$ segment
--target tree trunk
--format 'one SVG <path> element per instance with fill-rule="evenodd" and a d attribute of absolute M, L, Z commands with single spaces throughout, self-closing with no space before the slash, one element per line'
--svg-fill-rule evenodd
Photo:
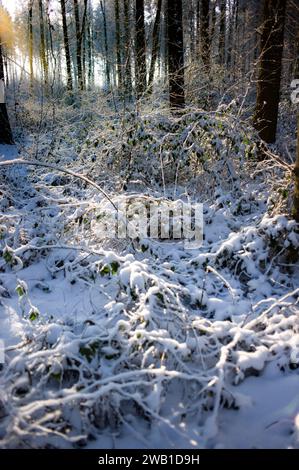
<path fill-rule="evenodd" d="M 121 43 L 120 22 L 120 13 L 119 0 L 114 0 L 115 13 L 115 17 L 116 39 L 116 47 L 117 69 L 117 76 L 118 86 L 120 90 L 122 90 L 123 84 L 122 62 Z"/>
<path fill-rule="evenodd" d="M 152 53 L 150 67 L 148 85 L 148 86 L 151 91 L 153 83 L 156 64 L 158 54 L 159 42 L 159 32 L 161 20 L 162 0 L 158 0 L 157 9 L 153 28 L 152 47 Z"/>
<path fill-rule="evenodd" d="M 75 21 L 76 37 L 76 54 L 77 72 L 78 86 L 81 91 L 85 90 L 84 89 L 84 81 L 82 63 L 82 46 L 83 34 L 85 29 L 85 25 L 87 12 L 87 0 L 84 0 L 84 9 L 82 21 L 82 25 L 80 25 L 80 16 L 78 0 L 73 0 L 74 8 Z"/>
<path fill-rule="evenodd" d="M 82 31 L 82 73 L 83 85 L 83 89 L 86 90 L 86 70 L 87 72 L 86 65 L 86 54 L 87 50 L 86 43 L 86 29 L 85 27 Z"/>
<path fill-rule="evenodd" d="M 214 1 L 214 2 L 211 9 L 211 18 L 209 31 L 210 53 L 211 55 L 211 52 L 213 56 L 213 41 L 215 32 L 216 22 L 216 1 Z"/>
<path fill-rule="evenodd" d="M 81 33 L 80 22 L 79 9 L 78 0 L 73 0 L 74 4 L 75 27 L 76 29 L 76 56 L 77 72 L 77 76 L 78 86 L 80 90 L 83 90 L 83 86 L 82 65 L 82 48 Z"/>
<path fill-rule="evenodd" d="M 46 53 L 45 31 L 44 24 L 44 17 L 43 0 L 39 0 L 39 5 L 40 27 L 40 56 L 43 75 L 45 85 L 47 86 L 48 84 L 48 63 Z"/>
<path fill-rule="evenodd" d="M 295 219 L 299 224 L 299 104 L 297 104 L 297 155 L 294 169 L 295 183 L 294 193 L 293 214 Z M 297 31 L 297 56 L 295 70 L 295 74 L 294 78 L 299 80 L 299 31 Z"/>
<path fill-rule="evenodd" d="M 226 40 L 225 42 L 226 32 L 226 0 L 221 0 L 220 15 L 220 20 L 219 41 L 219 61 L 220 65 L 224 65 L 225 59 L 225 46 Z"/>
<path fill-rule="evenodd" d="M 239 4 L 239 0 L 235 0 L 235 10 L 233 31 L 233 39 L 232 60 L 232 75 L 233 81 L 237 81 L 237 68 L 239 49 L 239 10 L 240 12 Z"/>
<path fill-rule="evenodd" d="M 197 0 L 196 5 L 196 45 L 195 43 L 196 50 L 196 59 L 198 59 L 200 55 L 200 22 L 201 4 L 201 0 Z"/>
<path fill-rule="evenodd" d="M 89 5 L 89 19 L 87 29 L 87 44 L 88 64 L 88 82 L 89 88 L 91 88 L 93 84 L 93 19 L 92 15 L 91 2 Z"/>
<path fill-rule="evenodd" d="M 136 94 L 138 99 L 144 94 L 146 87 L 146 46 L 145 29 L 144 6 L 144 0 L 136 0 L 136 57 Z"/>
<path fill-rule="evenodd" d="M 189 11 L 187 11 L 187 14 L 189 19 L 188 24 L 189 28 L 190 52 L 190 56 L 189 60 L 191 61 L 195 60 L 196 44 L 195 36 L 196 16 L 196 9 L 193 0 L 190 0 L 189 5 Z"/>
<path fill-rule="evenodd" d="M 29 7 L 28 5 L 29 11 L 28 17 L 29 37 L 29 60 L 30 80 L 30 88 L 32 92 L 33 86 L 34 75 L 33 64 L 33 1 L 35 0 L 29 0 Z"/>
<path fill-rule="evenodd" d="M 103 17 L 104 36 L 105 56 L 105 63 L 106 77 L 106 81 L 107 89 L 110 90 L 111 83 L 110 74 L 109 56 L 108 41 L 107 29 L 106 12 L 106 6 L 105 1 L 100 0 L 100 4 Z"/>
<path fill-rule="evenodd" d="M 169 87 L 170 108 L 179 108 L 184 107 L 185 102 L 184 87 L 184 51 L 183 30 L 182 7 L 182 0 L 167 0 L 167 18 L 168 40 L 168 65 Z"/>
<path fill-rule="evenodd" d="M 64 45 L 66 61 L 67 75 L 67 89 L 71 92 L 73 88 L 72 77 L 71 62 L 70 51 L 69 40 L 67 23 L 66 14 L 66 9 L 65 0 L 60 0 L 61 6 L 62 19 L 63 25 L 63 29 Z"/>
<path fill-rule="evenodd" d="M 130 16 L 130 0 L 124 0 L 124 19 L 125 41 L 125 72 L 124 76 L 125 84 L 124 82 L 125 88 L 125 93 L 127 98 L 131 100 L 132 92 L 132 82 L 131 59 L 131 39 Z"/>
<path fill-rule="evenodd" d="M 259 133 L 261 139 L 268 143 L 275 143 L 277 123 L 280 89 L 284 35 L 286 0 L 264 0 L 263 21 L 261 35 L 261 51 L 259 63 L 256 109 L 254 119 L 255 126 Z"/>
<path fill-rule="evenodd" d="M 210 55 L 209 20 L 209 16 L 210 0 L 201 0 L 200 17 L 200 27 L 201 49 L 201 53 L 202 59 L 206 72 L 209 73 L 210 67 Z"/>
<path fill-rule="evenodd" d="M 233 0 L 233 2 L 231 6 L 230 4 L 229 17 L 228 35 L 227 46 L 227 58 L 226 62 L 227 64 L 227 68 L 230 69 L 230 73 L 231 73 L 232 65 L 232 60 L 233 40 L 233 35 L 235 19 L 236 9 L 236 0 Z"/>
<path fill-rule="evenodd" d="M 0 144 L 7 144 L 11 145 L 14 143 L 13 140 L 12 133 L 9 121 L 5 100 L 5 91 L 4 68 L 2 48 L 1 36 L 0 39 Z"/>
<path fill-rule="evenodd" d="M 294 193 L 293 214 L 295 219 L 299 224 L 299 112 L 297 112 L 297 156 L 294 169 L 295 184 Z"/>

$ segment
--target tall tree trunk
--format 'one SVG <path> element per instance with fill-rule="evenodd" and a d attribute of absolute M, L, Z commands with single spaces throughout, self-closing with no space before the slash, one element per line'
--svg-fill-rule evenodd
<path fill-rule="evenodd" d="M 148 86 L 151 91 L 153 83 L 153 82 L 158 53 L 159 45 L 159 32 L 161 20 L 162 0 L 158 0 L 156 14 L 153 28 L 152 43 L 152 51 L 150 67 L 148 83 Z"/>
<path fill-rule="evenodd" d="M 136 0 L 136 57 L 136 94 L 138 99 L 144 94 L 146 87 L 146 48 L 145 25 L 144 4 L 144 0 Z"/>
<path fill-rule="evenodd" d="M 185 103 L 184 82 L 184 52 L 183 29 L 182 4 L 182 0 L 167 0 L 167 6 L 168 48 L 168 64 L 169 86 L 169 90 L 170 108 L 179 108 L 183 107 Z"/>
<path fill-rule="evenodd" d="M 116 47 L 117 69 L 117 76 L 118 86 L 120 90 L 122 90 L 123 84 L 122 62 L 121 43 L 120 22 L 120 11 L 119 0 L 114 0 L 115 16 L 116 39 Z"/>
<path fill-rule="evenodd" d="M 80 25 L 80 14 L 78 0 L 73 0 L 74 8 L 75 21 L 76 37 L 76 54 L 77 72 L 78 86 L 81 91 L 85 90 L 84 89 L 84 81 L 82 63 L 82 45 L 83 35 L 85 28 L 86 19 L 87 11 L 87 0 L 84 0 L 84 8 L 82 21 L 82 25 Z"/>
<path fill-rule="evenodd" d="M 190 59 L 191 63 L 195 58 L 196 45 L 195 34 L 196 14 L 196 9 L 193 0 L 190 0 L 189 5 L 189 11 L 187 11 L 187 12 L 189 19 L 188 24 L 189 28 L 190 44 Z"/>
<path fill-rule="evenodd" d="M 294 195 L 293 212 L 295 220 L 299 223 L 299 112 L 297 112 L 297 155 L 294 170 L 295 182 Z"/>
<path fill-rule="evenodd" d="M 63 29 L 64 45 L 66 62 L 67 76 L 67 88 L 70 92 L 73 89 L 72 76 L 71 62 L 70 49 L 69 42 L 68 29 L 66 15 L 66 9 L 65 0 L 60 0 L 62 17 Z"/>
<path fill-rule="evenodd" d="M 213 43 L 216 25 L 216 0 L 215 0 L 211 8 L 211 18 L 209 31 L 210 55 L 210 56 L 212 55 L 213 57 Z"/>
<path fill-rule="evenodd" d="M 206 73 L 209 73 L 210 65 L 210 49 L 209 26 L 209 16 L 210 0 L 201 0 L 200 17 L 200 27 L 201 49 L 201 54 Z"/>
<path fill-rule="evenodd" d="M 168 53 L 169 50 L 168 45 L 168 0 L 163 0 L 163 12 L 164 20 L 162 23 L 162 31 L 161 35 L 163 39 L 163 41 L 161 45 L 162 52 L 164 56 L 164 60 L 162 61 L 161 62 L 161 74 L 162 76 L 164 71 L 165 81 L 166 82 L 167 80 L 167 86 L 169 86 L 168 73 L 168 62 L 169 64 Z"/>
<path fill-rule="evenodd" d="M 131 39 L 130 16 L 130 0 L 124 0 L 124 19 L 125 41 L 125 64 L 124 77 L 125 93 L 127 98 L 130 99 L 132 95 L 132 81 L 131 58 Z"/>
<path fill-rule="evenodd" d="M 104 36 L 105 56 L 106 81 L 107 89 L 110 90 L 111 83 L 110 74 L 109 56 L 108 41 L 107 29 L 106 12 L 106 5 L 105 0 L 104 1 L 100 0 L 100 4 L 103 17 Z"/>
<path fill-rule="evenodd" d="M 86 65 L 86 54 L 87 50 L 86 43 L 86 29 L 85 27 L 82 31 L 82 73 L 83 85 L 83 89 L 86 90 L 86 70 L 87 72 Z"/>
<path fill-rule="evenodd" d="M 295 219 L 299 224 L 299 104 L 297 104 L 297 155 L 294 169 L 295 183 L 294 193 L 293 214 Z M 297 56 L 295 70 L 295 74 L 294 78 L 299 80 L 299 29 L 297 32 Z"/>
<path fill-rule="evenodd" d="M 48 84 L 48 64 L 46 52 L 45 27 L 44 29 L 44 15 L 43 0 L 39 0 L 39 7 L 40 29 L 40 56 L 43 75 L 45 85 L 47 86 Z"/>
<path fill-rule="evenodd" d="M 4 71 L 4 67 L 2 47 L 1 36 L 0 38 L 0 144 L 13 144 L 13 140 L 12 133 L 9 121 L 5 99 L 5 86 Z"/>
<path fill-rule="evenodd" d="M 93 20 L 91 2 L 89 5 L 89 19 L 87 27 L 87 44 L 88 64 L 88 84 L 89 88 L 91 88 L 93 84 Z"/>
<path fill-rule="evenodd" d="M 264 0 L 263 16 L 263 20 L 261 36 L 261 51 L 259 63 L 259 68 L 257 90 L 257 97 L 255 114 L 254 119 L 255 126 L 259 133 L 261 139 L 268 143 L 275 143 L 277 125 L 280 90 L 281 75 L 284 38 L 285 13 L 286 9 L 286 0 Z"/>
<path fill-rule="evenodd" d="M 237 66 L 239 50 L 239 10 L 240 12 L 239 4 L 239 0 L 235 0 L 235 7 L 234 24 L 233 31 L 234 29 L 233 38 L 232 61 L 232 76 L 234 81 L 236 81 L 237 77 Z"/>
<path fill-rule="evenodd" d="M 29 40 L 29 61 L 30 81 L 30 86 L 32 92 L 33 86 L 34 75 L 33 64 L 33 4 L 34 0 L 29 0 L 29 4 L 28 8 L 29 10 L 28 14 Z"/>
<path fill-rule="evenodd" d="M 196 45 L 195 43 L 196 51 L 196 58 L 197 60 L 200 56 L 200 22 L 201 4 L 201 0 L 197 0 L 196 3 Z"/>
<path fill-rule="evenodd" d="M 224 66 L 225 58 L 225 46 L 226 40 L 225 42 L 226 32 L 226 0 L 221 0 L 220 13 L 220 20 L 219 41 L 219 63 Z"/>
<path fill-rule="evenodd" d="M 77 76 L 78 86 L 80 90 L 83 90 L 83 86 L 82 65 L 82 39 L 81 35 L 80 18 L 78 0 L 73 0 L 74 6 L 75 25 L 76 31 L 76 58 L 77 72 Z"/>
<path fill-rule="evenodd" d="M 227 58 L 226 62 L 227 64 L 227 68 L 231 70 L 230 71 L 231 73 L 232 60 L 233 40 L 234 23 L 235 19 L 236 7 L 236 0 L 233 0 L 232 4 L 230 5 L 229 12 L 229 22 L 228 31 L 227 52 Z"/>

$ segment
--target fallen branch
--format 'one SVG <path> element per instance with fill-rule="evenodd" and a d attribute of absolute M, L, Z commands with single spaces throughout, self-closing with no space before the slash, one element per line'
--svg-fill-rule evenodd
<path fill-rule="evenodd" d="M 34 160 L 28 161 L 30 160 L 17 159 L 13 159 L 15 160 L 11 160 L 0 162 L 0 166 L 24 165 L 36 166 L 43 167 L 55 170 L 69 175 L 82 180 L 88 184 L 92 186 L 104 195 L 108 201 L 109 201 L 116 211 L 118 210 L 116 206 L 112 200 L 106 192 L 99 186 L 94 182 L 88 178 L 83 175 L 79 174 L 67 169 L 61 168 L 51 164 L 44 163 Z"/>

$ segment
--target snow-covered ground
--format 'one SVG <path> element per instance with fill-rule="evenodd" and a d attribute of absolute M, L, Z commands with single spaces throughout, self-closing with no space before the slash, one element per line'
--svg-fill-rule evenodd
<path fill-rule="evenodd" d="M 298 250 L 299 238 L 295 223 L 283 215 L 270 216 L 267 211 L 268 195 L 264 185 L 253 180 L 245 184 L 240 193 L 221 195 L 212 203 L 204 203 L 204 245 L 196 250 L 186 250 L 182 241 L 144 240 L 101 240 L 91 225 L 112 209 L 110 202 L 92 187 L 53 170 L 17 166 L 1 168 L 0 234 L 0 337 L 5 343 L 5 362 L 0 373 L 0 447 L 55 447 L 86 446 L 90 448 L 295 448 L 299 446 L 299 309 L 298 304 L 299 286 L 298 265 L 295 254 Z M 1 161 L 17 157 L 17 150 L 0 147 Z M 130 191 L 109 193 L 115 203 L 130 196 Z M 80 163 L 71 162 L 68 168 L 80 172 Z"/>

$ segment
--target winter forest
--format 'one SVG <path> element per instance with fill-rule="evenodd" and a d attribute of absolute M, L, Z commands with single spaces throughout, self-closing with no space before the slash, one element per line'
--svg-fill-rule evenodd
<path fill-rule="evenodd" d="M 299 449 L 299 0 L 0 0 L 0 449 Z"/>

